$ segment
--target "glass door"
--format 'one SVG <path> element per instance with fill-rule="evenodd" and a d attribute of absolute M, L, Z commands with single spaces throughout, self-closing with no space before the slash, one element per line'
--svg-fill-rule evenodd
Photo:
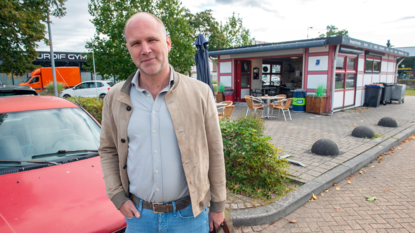
<path fill-rule="evenodd" d="M 240 102 L 245 100 L 245 95 L 250 95 L 251 77 L 251 61 L 236 61 L 236 76 L 235 81 L 236 81 L 235 85 L 236 89 L 236 101 Z"/>
<path fill-rule="evenodd" d="M 333 104 L 334 102 L 334 108 L 341 108 L 349 106 L 353 106 L 355 103 L 355 97 L 356 93 L 355 88 L 356 88 L 357 70 L 357 56 L 349 54 L 339 54 L 336 60 L 335 88 L 334 99 Z"/>

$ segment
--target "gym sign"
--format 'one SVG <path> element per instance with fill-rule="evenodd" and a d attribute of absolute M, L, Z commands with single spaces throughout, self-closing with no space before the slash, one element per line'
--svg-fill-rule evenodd
<path fill-rule="evenodd" d="M 55 60 L 66 61 L 85 61 L 87 57 L 87 55 L 86 54 L 76 53 L 67 53 L 57 52 L 59 53 L 54 53 L 54 58 Z M 39 61 L 50 61 L 51 59 L 50 53 L 48 52 L 39 52 L 38 51 L 39 55 L 36 60 Z"/>

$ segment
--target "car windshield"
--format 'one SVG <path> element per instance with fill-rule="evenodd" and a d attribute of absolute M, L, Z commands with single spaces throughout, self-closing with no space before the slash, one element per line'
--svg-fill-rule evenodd
<path fill-rule="evenodd" d="M 79 155 L 83 153 L 88 153 L 85 151 L 98 150 L 99 142 L 100 127 L 89 115 L 79 108 L 64 108 L 62 109 L 51 109 L 21 112 L 0 113 L 0 160 L 17 161 L 33 161 L 37 160 L 50 161 L 64 157 Z M 0 167 L 13 166 L 11 163 L 0 162 Z M 80 152 L 61 153 L 67 151 L 78 151 Z M 18 164 L 14 164 L 14 166 L 21 166 Z"/>
<path fill-rule="evenodd" d="M 107 84 L 111 87 L 115 84 L 112 82 L 107 82 Z"/>

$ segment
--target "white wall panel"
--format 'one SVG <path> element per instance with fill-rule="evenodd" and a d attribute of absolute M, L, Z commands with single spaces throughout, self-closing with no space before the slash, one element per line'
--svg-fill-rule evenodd
<path fill-rule="evenodd" d="M 220 84 L 222 84 L 226 87 L 232 87 L 232 80 L 231 76 L 221 76 L 220 79 Z"/>
<path fill-rule="evenodd" d="M 356 79 L 357 85 L 357 87 L 359 87 L 363 86 L 363 80 L 364 74 L 358 74 L 357 77 L 357 81 Z"/>
<path fill-rule="evenodd" d="M 362 98 L 362 94 L 363 90 L 357 90 L 356 93 L 355 106 L 361 106 L 363 105 Z"/>
<path fill-rule="evenodd" d="M 309 52 L 311 53 L 320 52 L 327 52 L 329 51 L 329 47 L 328 46 L 326 47 L 317 47 L 309 48 Z"/>
<path fill-rule="evenodd" d="M 381 75 L 377 74 L 373 74 L 372 77 L 372 83 L 378 83 L 380 81 L 380 77 L 379 76 Z"/>
<path fill-rule="evenodd" d="M 395 63 L 389 62 L 388 63 L 388 72 L 393 72 L 394 70 L 394 66 L 393 68 L 394 64 Z"/>
<path fill-rule="evenodd" d="M 387 82 L 387 76 L 385 74 L 381 74 L 380 77 L 380 82 Z"/>
<path fill-rule="evenodd" d="M 343 107 L 343 93 L 345 92 L 341 91 L 343 92 L 335 92 L 334 95 L 333 108 Z"/>
<path fill-rule="evenodd" d="M 307 84 L 307 89 L 315 89 L 320 85 L 324 85 L 326 88 L 327 84 L 327 75 L 308 75 Z"/>
<path fill-rule="evenodd" d="M 365 74 L 364 77 L 364 84 L 363 82 L 364 85 L 372 83 L 371 75 L 372 76 L 371 74 Z"/>
<path fill-rule="evenodd" d="M 241 89 L 241 98 L 244 98 L 245 95 L 250 95 L 250 89 Z"/>
<path fill-rule="evenodd" d="M 387 82 L 390 83 L 394 82 L 394 75 L 388 75 L 387 78 Z"/>
<path fill-rule="evenodd" d="M 220 73 L 232 73 L 231 69 L 232 67 L 232 63 L 230 62 L 220 62 Z"/>
<path fill-rule="evenodd" d="M 388 68 L 388 62 L 384 61 L 382 61 L 381 64 L 381 72 L 387 72 Z"/>
<path fill-rule="evenodd" d="M 345 104 L 344 104 L 345 106 L 352 105 L 354 102 L 355 96 L 355 92 L 354 90 L 352 91 L 346 91 L 345 94 Z"/>
<path fill-rule="evenodd" d="M 328 56 L 314 56 L 308 58 L 308 71 L 327 71 L 328 69 Z"/>
<path fill-rule="evenodd" d="M 365 62 L 364 59 L 359 59 L 358 64 L 358 71 L 364 71 L 364 66 Z"/>

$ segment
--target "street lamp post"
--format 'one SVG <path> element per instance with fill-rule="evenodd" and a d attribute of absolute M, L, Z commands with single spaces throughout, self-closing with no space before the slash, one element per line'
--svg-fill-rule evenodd
<path fill-rule="evenodd" d="M 54 54 L 53 49 L 52 35 L 51 30 L 49 14 L 48 12 L 48 28 L 49 36 L 50 48 L 52 71 L 53 81 L 54 91 L 54 95 L 57 96 L 58 96 L 57 86 L 57 82 L 55 68 Z"/>
<path fill-rule="evenodd" d="M 308 34 L 309 29 L 313 29 L 313 27 L 308 27 L 307 30 L 307 40 L 309 37 L 309 32 Z"/>

